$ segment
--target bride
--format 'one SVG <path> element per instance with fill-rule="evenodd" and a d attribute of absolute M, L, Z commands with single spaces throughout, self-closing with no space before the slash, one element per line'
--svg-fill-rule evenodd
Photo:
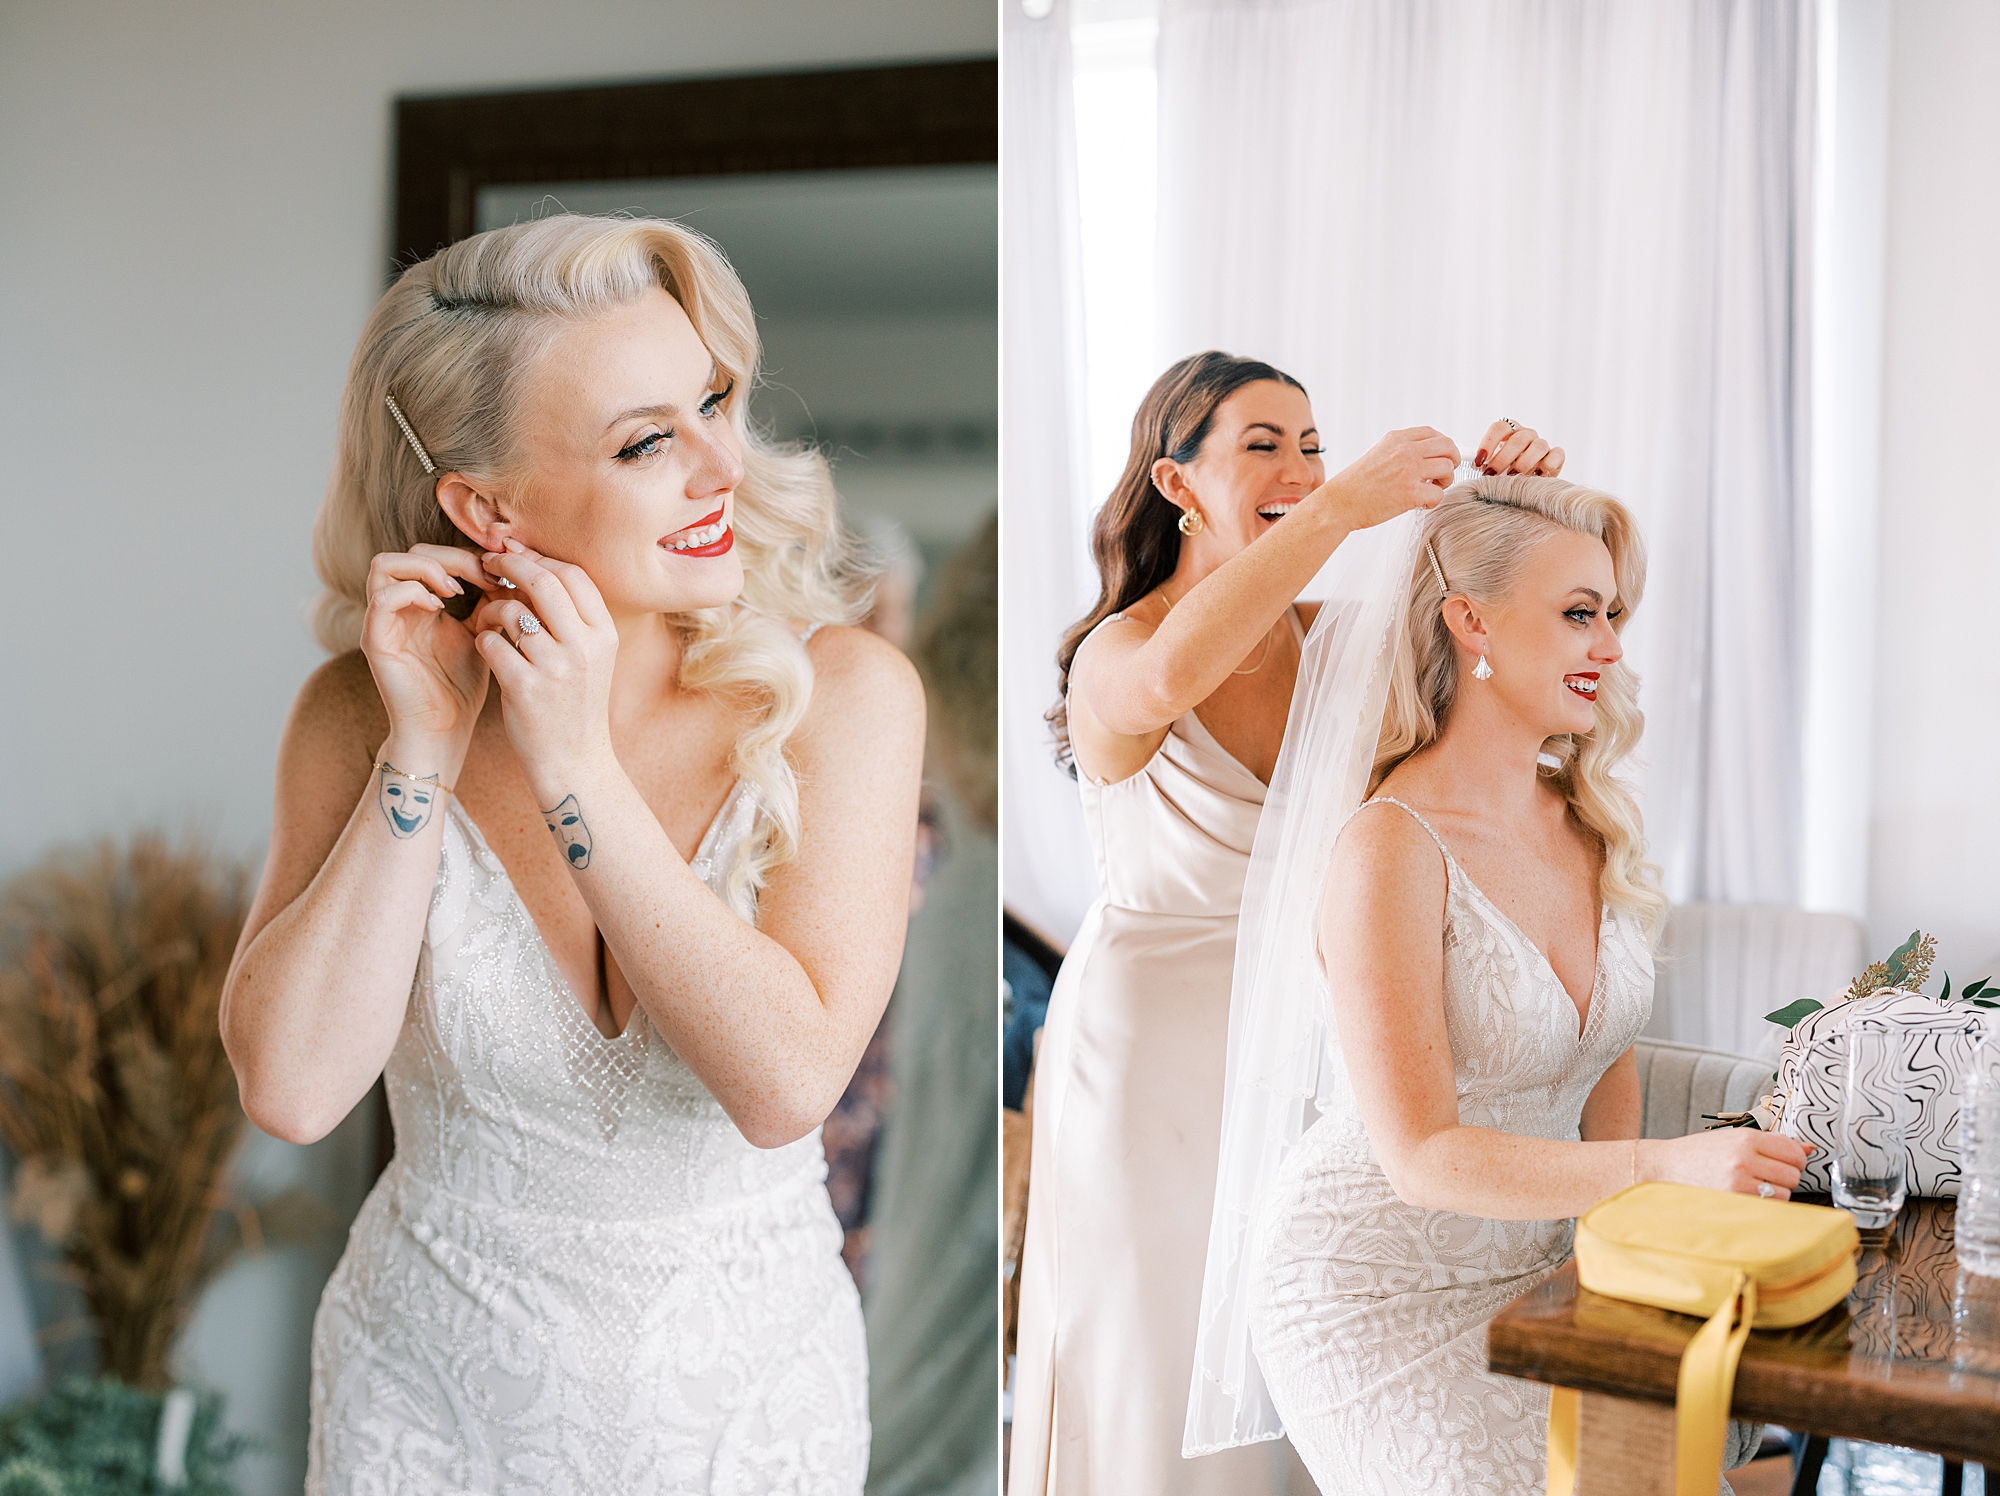
<path fill-rule="evenodd" d="M 1547 1388 L 1485 1371 L 1485 1322 L 1568 1257 L 1574 1216 L 1614 1191 L 1650 1178 L 1787 1197 L 1806 1155 L 1798 1142 L 1749 1129 L 1643 1142 L 1633 1043 L 1651 1013 L 1651 938 L 1666 910 L 1644 858 L 1638 807 L 1614 772 L 1636 745 L 1642 723 L 1619 637 L 1643 591 L 1644 549 L 1628 512 L 1610 496 L 1556 479 L 1503 475 L 1457 485 L 1431 513 L 1402 517 L 1335 559 L 1343 570 L 1301 665 L 1301 694 L 1253 855 L 1233 1004 L 1222 1156 L 1187 1434 L 1189 1453 L 1287 1434 L 1324 1491 L 1525 1493 L 1544 1484 Z"/>
<path fill-rule="evenodd" d="M 303 687 L 280 746 L 273 843 L 223 999 L 222 1028 L 251 1120 L 293 1142 L 320 1138 L 385 1074 L 398 1151 L 364 1206 L 314 1322 L 309 1493 L 602 1492 L 859 1493 L 869 1456 L 863 1326 L 826 1191 L 819 1131 L 883 1011 L 898 964 L 913 852 L 924 708 L 901 655 L 854 627 L 868 590 L 840 532 L 823 461 L 766 445 L 746 419 L 759 350 L 748 297 L 714 245 L 673 223 L 563 215 L 475 236 L 406 271 L 363 329 L 342 399 L 338 453 L 316 532 L 321 639 L 336 656 Z"/>

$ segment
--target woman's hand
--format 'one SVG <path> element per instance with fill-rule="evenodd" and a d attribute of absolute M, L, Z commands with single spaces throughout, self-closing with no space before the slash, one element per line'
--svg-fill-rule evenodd
<path fill-rule="evenodd" d="M 542 556 L 510 540 L 506 551 L 483 556 L 486 570 L 515 584 L 516 590 L 487 595 L 471 618 L 477 650 L 501 688 L 504 721 L 511 742 L 537 794 L 549 798 L 582 765 L 614 759 L 610 742 L 609 699 L 618 643 L 616 628 L 595 586 L 581 567 Z"/>
<path fill-rule="evenodd" d="M 370 565 L 361 647 L 390 720 L 391 742 L 432 745 L 447 753 L 451 744 L 462 755 L 485 699 L 489 672 L 468 626 L 446 614 L 444 598 L 461 595 L 467 582 L 482 589 L 495 585 L 474 554 L 458 547 L 421 544 L 406 552 L 377 554 Z M 407 765 L 418 774 L 439 772 L 443 765 Z"/>
<path fill-rule="evenodd" d="M 1787 1199 L 1798 1184 L 1810 1147 L 1800 1141 L 1756 1128 L 1721 1128 L 1675 1139 L 1640 1142 L 1640 1177 L 1745 1193 L 1758 1193 L 1760 1184 L 1772 1185 L 1774 1198 Z"/>
<path fill-rule="evenodd" d="M 1413 508 L 1433 508 L 1450 485 L 1459 461 L 1458 450 L 1450 438 L 1427 426 L 1389 432 L 1356 461 L 1326 481 L 1307 501 L 1319 500 L 1337 506 L 1349 530 L 1371 528 Z"/>
<path fill-rule="evenodd" d="M 1514 424 L 1503 418 L 1492 423 L 1482 437 L 1473 458 L 1473 465 L 1488 475 L 1514 473 L 1558 477 L 1566 459 L 1564 449 L 1551 446 L 1531 428 Z"/>

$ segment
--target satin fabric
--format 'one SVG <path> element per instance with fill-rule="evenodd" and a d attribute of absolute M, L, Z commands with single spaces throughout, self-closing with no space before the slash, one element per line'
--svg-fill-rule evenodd
<path fill-rule="evenodd" d="M 1216 1169 L 1230 989 L 1240 896 L 1265 790 L 1261 782 L 1224 750 L 1191 712 L 1177 721 L 1146 768 L 1115 785 L 1078 778 L 1102 892 L 1068 953 L 1052 995 L 1036 1068 L 1029 1206 L 1023 1255 L 1009 1496 L 1198 1496 L 1314 1490 L 1286 1443 L 1270 1443 L 1185 1461 L 1181 1449 Z"/>

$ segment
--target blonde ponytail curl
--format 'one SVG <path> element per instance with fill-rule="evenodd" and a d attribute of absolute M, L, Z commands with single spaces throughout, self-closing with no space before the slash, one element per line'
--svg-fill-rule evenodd
<path fill-rule="evenodd" d="M 1559 528 L 1591 535 L 1603 541 L 1612 559 L 1621 614 L 1611 625 L 1621 634 L 1644 593 L 1646 561 L 1643 543 L 1629 510 L 1608 494 L 1557 479 L 1505 474 L 1452 487 L 1424 521 L 1423 533 L 1454 593 L 1491 604 L 1506 596 L 1532 548 Z M 1622 661 L 1603 671 L 1597 688 L 1595 728 L 1588 734 L 1551 736 L 1542 749 L 1561 763 L 1542 771 L 1560 789 L 1582 823 L 1600 837 L 1606 855 L 1599 885 L 1605 904 L 1629 910 L 1655 938 L 1669 908 L 1654 865 L 1645 859 L 1642 819 L 1635 798 L 1616 770 L 1637 746 L 1645 720 L 1637 704 L 1637 677 Z M 1424 545 L 1416 550 L 1404 639 L 1395 656 L 1382 729 L 1368 788 L 1371 796 L 1394 768 L 1438 738 L 1458 690 L 1457 658 L 1441 607 L 1445 596 Z"/>
<path fill-rule="evenodd" d="M 473 548 L 437 505 L 434 477 L 425 472 L 384 402 L 391 391 L 441 471 L 504 484 L 521 470 L 512 417 L 524 373 L 562 327 L 631 303 L 657 285 L 679 302 L 720 369 L 745 393 L 729 405 L 745 468 L 732 517 L 746 580 L 735 603 L 674 616 L 685 645 L 678 682 L 687 689 L 746 695 L 762 709 L 732 750 L 732 768 L 755 790 L 762 808 L 761 829 L 726 876 L 731 897 L 759 891 L 772 871 L 797 855 L 799 834 L 797 778 L 785 748 L 808 708 L 813 669 L 794 625 L 856 622 L 866 611 L 874 578 L 839 520 L 830 471 L 818 451 L 773 443 L 748 421 L 749 393 L 757 380 L 760 346 L 748 294 L 717 245 L 673 221 L 563 214 L 475 235 L 408 269 L 380 299 L 361 333 L 342 396 L 336 457 L 313 532 L 314 563 L 326 590 L 314 609 L 314 633 L 331 654 L 358 647 L 371 558 L 422 543 Z"/>

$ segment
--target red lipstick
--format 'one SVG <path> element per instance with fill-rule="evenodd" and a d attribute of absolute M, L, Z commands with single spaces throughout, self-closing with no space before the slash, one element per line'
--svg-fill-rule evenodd
<path fill-rule="evenodd" d="M 663 537 L 656 543 L 671 554 L 684 557 L 701 558 L 720 556 L 733 548 L 734 540 L 733 529 L 723 524 L 724 509 L 720 508 L 702 520 Z"/>

